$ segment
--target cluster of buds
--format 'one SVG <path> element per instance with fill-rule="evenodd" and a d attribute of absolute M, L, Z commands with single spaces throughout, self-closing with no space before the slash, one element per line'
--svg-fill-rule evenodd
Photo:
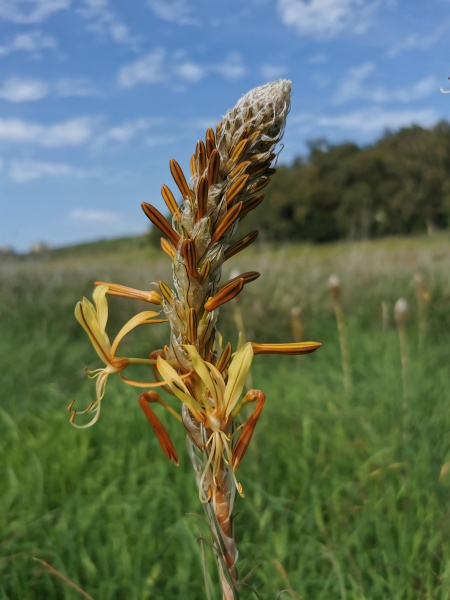
<path fill-rule="evenodd" d="M 247 342 L 234 353 L 230 343 L 223 345 L 216 329 L 219 307 L 237 296 L 247 284 L 259 277 L 259 273 L 251 271 L 236 275 L 224 284 L 220 283 L 223 263 L 255 242 L 259 232 L 255 230 L 233 243 L 229 241 L 240 221 L 264 200 L 263 190 L 274 172 L 275 147 L 282 136 L 289 108 L 291 85 L 289 81 L 280 80 L 249 91 L 225 116 L 215 129 L 208 129 L 204 140 L 199 141 L 190 161 L 191 178 L 189 183 L 176 160 L 170 160 L 170 170 L 182 198 L 180 204 L 166 184 L 162 186 L 162 196 L 171 215 L 169 220 L 151 204 L 142 205 L 145 214 L 162 233 L 161 247 L 173 262 L 173 286 L 161 281 L 151 290 L 142 291 L 111 283 L 97 282 L 93 304 L 85 299 L 76 306 L 76 317 L 88 334 L 96 350 L 106 367 L 89 373 L 98 379 L 96 399 L 83 412 L 94 416 L 90 424 L 98 418 L 108 376 L 116 372 L 126 384 L 148 389 L 139 397 L 140 404 L 153 428 L 166 455 L 177 464 L 178 457 L 168 433 L 149 405 L 158 402 L 183 423 L 187 433 L 201 501 L 214 507 L 213 512 L 222 532 L 222 541 L 231 539 L 230 512 L 235 489 L 242 494 L 242 486 L 237 482 L 235 472 L 248 446 L 266 397 L 261 390 L 243 391 L 253 356 L 262 353 L 301 354 L 315 351 L 321 345 L 315 341 L 283 344 L 262 344 Z M 128 358 L 116 356 L 117 347 L 124 335 L 139 325 L 161 322 L 158 311 L 145 311 L 132 318 L 122 329 L 112 345 L 106 333 L 107 295 L 136 298 L 159 306 L 171 328 L 170 342 L 163 348 L 152 352 L 146 358 Z M 133 362 L 151 366 L 154 381 L 136 381 L 125 377 L 123 371 Z M 255 402 L 257 407 L 243 423 L 236 425 L 236 419 L 245 405 Z M 178 407 L 163 399 L 153 388 L 164 388 Z M 227 570 L 232 568 L 237 557 L 230 551 L 225 559 Z M 71 405 L 73 424 L 77 414 Z"/>

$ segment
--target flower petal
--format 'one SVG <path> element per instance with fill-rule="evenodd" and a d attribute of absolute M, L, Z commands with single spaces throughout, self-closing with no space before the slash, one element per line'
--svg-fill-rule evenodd
<path fill-rule="evenodd" d="M 108 285 L 101 285 L 96 287 L 93 293 L 93 298 L 95 303 L 97 316 L 97 320 L 100 330 L 104 332 L 106 330 L 106 326 L 108 318 L 108 305 L 106 297 L 106 294 L 108 290 Z"/>
<path fill-rule="evenodd" d="M 149 323 L 154 323 L 161 322 L 161 320 L 156 321 L 151 321 L 152 317 L 160 315 L 155 311 L 142 311 L 133 317 L 121 328 L 114 341 L 111 348 L 112 355 L 114 356 L 118 346 L 123 337 L 133 329 L 138 326 L 142 324 Z"/>
<path fill-rule="evenodd" d="M 224 397 L 224 402 L 226 409 L 225 413 L 227 418 L 239 400 L 253 359 L 253 350 L 252 345 L 249 341 L 237 351 L 230 365 L 228 373 L 228 380 L 226 386 Z"/>
<path fill-rule="evenodd" d="M 109 339 L 105 333 L 100 330 L 97 320 L 97 317 L 92 304 L 85 298 L 83 298 L 82 302 L 78 302 L 75 308 L 75 316 L 76 318 L 88 335 L 97 353 L 101 359 L 106 365 L 110 364 L 111 356 L 111 348 Z"/>
<path fill-rule="evenodd" d="M 211 394 L 214 401 L 214 406 L 219 409 L 218 402 L 222 399 L 218 399 L 217 392 L 217 388 L 211 376 L 209 366 L 201 357 L 193 345 L 185 345 L 184 347 L 188 354 L 192 362 L 193 368 Z"/>
<path fill-rule="evenodd" d="M 159 419 L 148 404 L 153 401 L 152 398 L 153 398 L 152 394 L 157 394 L 153 393 L 143 393 L 139 398 L 139 403 L 142 409 L 154 431 L 165 455 L 173 462 L 177 465 L 179 464 L 178 457 L 169 435 L 167 431 Z"/>
<path fill-rule="evenodd" d="M 253 412 L 244 424 L 237 442 L 233 450 L 232 461 L 232 466 L 233 470 L 236 470 L 246 452 L 250 442 L 257 422 L 264 405 L 265 399 L 265 393 L 259 390 L 251 390 L 247 395 L 247 399 L 251 394 L 255 395 L 249 401 L 257 400 L 257 406 Z"/>
<path fill-rule="evenodd" d="M 204 409 L 190 393 L 189 390 L 176 370 L 165 360 L 158 355 L 157 362 L 157 368 L 160 374 L 170 387 L 179 400 L 195 410 L 203 413 Z"/>

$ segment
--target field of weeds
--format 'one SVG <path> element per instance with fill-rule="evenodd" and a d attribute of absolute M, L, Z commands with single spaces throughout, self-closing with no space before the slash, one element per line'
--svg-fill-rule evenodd
<path fill-rule="evenodd" d="M 243 319 L 247 340 L 281 342 L 299 337 L 324 343 L 315 354 L 302 357 L 255 357 L 252 369 L 253 386 L 264 390 L 268 397 L 248 452 L 238 471 L 247 496 L 237 502 L 236 529 L 243 598 L 304 598 L 308 600 L 389 600 L 446 599 L 450 598 L 450 240 L 446 234 L 430 238 L 388 239 L 383 241 L 323 246 L 256 247 L 229 261 L 232 269 L 260 271 L 262 276 L 222 310 L 224 332 L 237 344 L 236 320 Z M 66 406 L 74 399 L 83 406 L 92 398 L 93 386 L 85 377 L 85 365 L 97 366 L 96 356 L 72 312 L 81 295 L 91 296 L 94 280 L 112 281 L 144 289 L 160 278 L 170 281 L 169 261 L 150 249 L 130 248 L 106 253 L 67 252 L 41 260 L 9 260 L 0 265 L 0 355 L 1 367 L 0 438 L 0 599 L 151 599 L 206 598 L 203 572 L 206 567 L 212 579 L 211 598 L 217 599 L 214 562 L 190 463 L 183 455 L 184 436 L 180 427 L 161 416 L 183 458 L 178 469 L 165 458 L 136 400 L 139 393 L 111 379 L 99 424 L 82 432 L 71 427 Z M 350 386 L 344 388 L 339 334 L 327 282 L 333 272 L 340 278 L 340 299 L 349 354 Z M 167 343 L 168 327 L 164 325 L 135 331 L 128 342 L 134 356 L 143 356 Z M 110 300 L 112 330 L 133 314 L 133 302 L 117 298 Z M 392 307 L 399 297 L 406 298 L 410 309 L 403 326 L 403 357 Z"/>

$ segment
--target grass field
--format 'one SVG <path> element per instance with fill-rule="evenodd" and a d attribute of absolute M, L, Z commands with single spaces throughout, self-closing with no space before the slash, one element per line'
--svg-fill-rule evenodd
<path fill-rule="evenodd" d="M 447 234 L 429 238 L 393 239 L 368 243 L 250 249 L 230 261 L 230 268 L 261 271 L 261 278 L 247 287 L 238 299 L 246 321 L 246 337 L 258 342 L 291 340 L 290 309 L 301 306 L 305 338 L 323 342 L 323 347 L 313 355 L 301 357 L 256 357 L 252 371 L 254 385 L 267 393 L 267 401 L 248 452 L 239 470 L 247 498 L 237 501 L 236 536 L 240 551 L 239 572 L 245 583 L 241 598 L 303 598 L 307 600 L 405 600 L 450 598 L 450 395 L 449 391 L 450 275 L 450 241 Z M 182 461 L 178 469 L 168 462 L 137 403 L 138 393 L 111 378 L 98 425 L 82 432 L 71 427 L 66 407 L 73 398 L 81 406 L 93 398 L 93 384 L 85 378 L 84 365 L 99 366 L 89 341 L 73 317 L 74 304 L 83 294 L 90 296 L 94 279 L 101 279 L 144 288 L 161 278 L 171 281 L 168 261 L 139 243 L 121 243 L 116 251 L 111 243 L 96 251 L 79 248 L 38 259 L 5 261 L 1 264 L 0 321 L 1 400 L 0 405 L 0 600 L 73 599 L 84 597 L 71 584 L 80 586 L 94 600 L 205 599 L 204 564 L 208 567 L 212 600 L 218 600 L 215 566 L 189 460 L 183 455 L 184 436 L 179 424 L 163 417 Z M 340 276 L 352 367 L 352 394 L 344 394 L 338 336 L 326 279 L 334 271 Z M 393 304 L 400 295 L 409 300 L 411 311 L 407 332 L 409 402 L 404 408 L 399 342 L 393 318 L 382 326 L 382 302 L 391 316 Z M 168 329 L 163 325 L 137 331 L 130 342 L 133 356 L 144 355 L 166 343 Z M 430 293 L 422 345 L 419 349 L 417 306 L 412 278 L 420 272 Z M 116 298 L 110 301 L 112 331 L 133 314 L 132 302 Z M 222 332 L 236 342 L 232 304 L 222 311 Z"/>

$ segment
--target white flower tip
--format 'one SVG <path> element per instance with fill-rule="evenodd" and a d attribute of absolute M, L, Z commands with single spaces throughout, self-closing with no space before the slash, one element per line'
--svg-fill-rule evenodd
<path fill-rule="evenodd" d="M 394 314 L 397 324 L 401 324 L 405 322 L 409 314 L 409 309 L 408 302 L 403 298 L 399 298 L 396 302 L 394 306 Z"/>

